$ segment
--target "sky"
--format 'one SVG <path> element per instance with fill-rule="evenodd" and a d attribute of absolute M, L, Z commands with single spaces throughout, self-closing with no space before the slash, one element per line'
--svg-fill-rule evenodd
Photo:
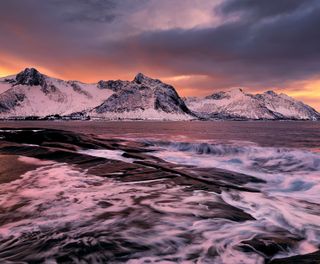
<path fill-rule="evenodd" d="M 320 110 L 320 0 L 168 0 L 15 0 L 1 1 L 0 16 L 0 76 L 15 74 L 27 67 L 35 67 L 43 73 L 58 78 L 88 82 L 113 79 L 132 80 L 138 72 L 174 85 L 181 96 L 202 96 L 241 86 L 245 91 L 255 93 L 273 89 L 278 92 L 283 92 L 307 103 Z"/>

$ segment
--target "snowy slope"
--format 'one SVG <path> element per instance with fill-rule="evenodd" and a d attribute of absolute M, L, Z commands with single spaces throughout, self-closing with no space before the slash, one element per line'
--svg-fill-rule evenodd
<path fill-rule="evenodd" d="M 268 109 L 274 113 L 279 113 L 285 119 L 301 119 L 320 120 L 320 114 L 316 110 L 300 101 L 294 99 L 285 94 L 277 94 L 272 91 L 268 91 L 264 93 L 255 95 L 255 98 L 262 102 Z"/>
<path fill-rule="evenodd" d="M 111 96 L 100 105 L 88 113 L 92 117 L 110 119 L 142 119 L 165 120 L 187 120 L 195 118 L 190 110 L 186 106 L 183 100 L 179 96 L 173 87 L 167 84 L 163 83 L 159 80 L 150 78 L 140 73 L 138 73 L 132 82 L 124 81 L 111 81 L 100 83 L 100 87 L 104 89 L 111 89 L 115 93 Z"/>
<path fill-rule="evenodd" d="M 12 87 L 12 84 L 8 81 L 13 79 L 16 77 L 14 76 L 8 76 L 6 77 L 0 78 L 0 94 L 1 94 Z"/>
<path fill-rule="evenodd" d="M 36 70 L 28 68 L 15 76 L 12 76 L 0 79 L 0 117 L 25 116 L 37 116 L 44 117 L 44 116 L 57 114 L 62 115 L 67 115 L 72 113 L 90 109 L 100 104 L 114 92 L 100 89 L 96 84 L 86 84 L 75 81 L 65 81 L 49 77 L 42 74 Z"/>
<path fill-rule="evenodd" d="M 125 119 L 138 120 L 136 119 L 167 120 L 216 119 L 252 119 L 283 120 L 287 119 L 302 120 L 320 120 L 320 114 L 309 106 L 286 95 L 269 91 L 262 94 L 249 94 L 238 88 L 227 92 L 218 92 L 204 98 L 191 97 L 183 100 L 172 86 L 146 76 L 140 73 L 136 75 L 133 81 L 124 81 L 118 80 L 100 81 L 95 84 L 87 84 L 76 81 L 65 81 L 49 77 L 32 68 L 28 68 L 16 75 L 0 78 L 0 118 L 16 118 L 32 116 L 43 117 L 57 115 L 63 116 L 70 115 L 74 117 L 80 116 L 112 120 Z"/>
<path fill-rule="evenodd" d="M 320 120 L 320 114 L 315 110 L 309 106 L 302 103 L 284 94 L 276 94 L 275 92 L 269 91 L 262 94 L 258 94 L 254 95 L 246 93 L 241 88 L 237 88 L 227 92 L 221 92 L 213 94 L 204 98 L 186 98 L 186 103 L 189 108 L 203 118 L 216 119 L 265 119 L 276 120 L 280 119 L 315 120 Z"/>

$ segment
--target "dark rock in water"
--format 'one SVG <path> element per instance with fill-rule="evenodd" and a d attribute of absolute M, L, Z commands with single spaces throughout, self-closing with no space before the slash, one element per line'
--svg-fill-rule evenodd
<path fill-rule="evenodd" d="M 244 244 L 238 247 L 247 252 L 259 252 L 264 255 L 266 259 L 270 260 L 273 256 L 281 252 L 285 251 L 290 252 L 290 248 L 297 246 L 297 245 L 302 239 L 298 239 L 291 234 L 284 230 L 279 229 L 277 232 L 277 236 L 271 237 L 266 236 L 262 237 L 257 236 L 250 240 L 241 242 Z"/>
<path fill-rule="evenodd" d="M 35 165 L 29 164 L 22 162 L 18 160 L 19 156 L 15 155 L 0 155 L 0 184 L 9 182 L 15 180 L 21 176 L 24 173 L 30 170 L 36 169 L 38 167 Z"/>
<path fill-rule="evenodd" d="M 35 69 L 33 68 L 26 68 L 26 69 L 18 74 L 17 73 L 16 80 L 16 85 L 25 85 L 36 86 L 38 85 L 43 86 L 44 82 L 45 84 L 45 79 L 43 75 Z"/>
<path fill-rule="evenodd" d="M 104 147 L 108 145 L 98 141 L 86 136 L 82 134 L 77 134 L 72 132 L 59 130 L 41 129 L 27 129 L 19 130 L 15 133 L 10 132 L 15 130 L 3 128 L 0 134 L 7 142 L 11 142 L 27 144 L 41 145 L 44 143 L 54 142 L 65 143 L 71 144 L 83 148 L 89 148 L 96 149 Z M 36 130 L 38 132 L 33 132 Z"/>
<path fill-rule="evenodd" d="M 72 174 L 64 173 L 60 179 L 76 179 L 75 184 L 55 196 L 58 207 L 63 199 L 68 204 L 59 210 L 76 204 L 76 210 L 70 210 L 72 214 L 77 213 L 79 199 L 92 199 L 94 206 L 90 210 L 85 203 L 81 207 L 87 213 L 93 208 L 92 217 L 78 225 L 78 220 L 60 226 L 30 233 L 4 241 L 0 236 L 0 258 L 13 262 L 44 263 L 52 251 L 55 255 L 51 257 L 60 263 L 72 263 L 73 260 L 90 262 L 92 255 L 104 263 L 112 263 L 125 262 L 135 257 L 138 252 L 142 256 L 164 256 L 163 261 L 168 260 L 177 262 L 181 260 L 170 256 L 190 245 L 203 245 L 202 238 L 206 236 L 210 242 L 214 237 L 215 230 L 219 234 L 220 230 L 215 229 L 217 223 L 228 229 L 239 223 L 237 232 L 249 232 L 249 237 L 245 237 L 232 246 L 234 250 L 244 253 L 257 254 L 273 264 L 302 263 L 319 263 L 320 257 L 319 252 L 302 256 L 271 260 L 276 254 L 289 252 L 299 244 L 303 238 L 277 226 L 256 234 L 246 229 L 257 221 L 254 217 L 239 207 L 227 202 L 221 192 L 258 192 L 259 190 L 248 188 L 247 183 L 263 184 L 265 182 L 251 176 L 215 168 L 200 168 L 170 163 L 153 156 L 152 150 L 145 149 L 147 143 L 133 142 L 122 139 L 108 139 L 101 136 L 60 130 L 31 128 L 17 129 L 1 128 L 0 154 L 5 156 L 0 156 L 0 184 L 4 175 L 5 182 L 16 178 L 30 166 L 20 166 L 17 160 L 18 155 L 57 162 L 52 167 L 64 166 L 72 168 Z M 32 223 L 33 215 L 40 214 L 41 218 L 49 203 L 38 205 L 34 211 L 18 210 L 29 202 L 22 198 L 21 203 L 15 205 L 5 212 L 0 208 L 0 225 L 26 219 Z M 205 248 L 201 251 L 191 252 L 184 260 L 195 261 L 204 256 L 213 261 L 220 255 L 219 248 L 213 244 L 210 248 Z M 173 238 L 165 236 L 160 242 L 147 240 L 157 235 L 158 230 L 176 234 Z M 98 151 L 113 152 L 103 157 L 91 156 Z M 227 237 L 226 242 L 233 241 L 229 233 L 223 228 L 222 235 Z M 50 174 L 43 173 L 37 176 L 50 178 Z M 14 163 L 14 168 L 6 169 L 6 165 Z M 51 186 L 44 186 L 40 193 L 46 191 Z M 48 171 L 48 167 L 41 167 L 40 170 Z M 22 182 L 20 186 L 28 185 L 28 182 Z M 125 199 L 120 199 L 121 194 L 125 194 Z M 51 250 L 59 246 L 58 252 Z M 68 195 L 69 190 L 72 195 L 72 200 Z M 36 176 L 30 173 L 30 179 Z M 139 242 L 133 241 L 136 236 Z M 79 196 L 73 196 L 79 191 Z"/>
<path fill-rule="evenodd" d="M 267 263 L 269 264 L 319 264 L 320 262 L 320 251 L 318 251 L 313 253 L 302 255 L 294 256 L 286 258 L 276 259 L 275 259 L 271 261 Z"/>
<path fill-rule="evenodd" d="M 31 129 L 18 130 L 15 134 L 4 128 L 0 135 L 4 138 L 7 143 L 4 147 L 0 148 L 1 153 L 9 153 L 17 155 L 23 155 L 46 159 L 76 163 L 77 157 L 81 160 L 85 155 L 73 152 L 82 149 L 113 149 L 124 151 L 123 157 L 131 158 L 135 159 L 134 164 L 127 164 L 125 170 L 125 178 L 129 179 L 133 179 L 135 174 L 139 175 L 135 180 L 146 180 L 152 178 L 158 178 L 166 174 L 165 178 L 180 177 L 179 183 L 185 185 L 191 181 L 193 182 L 193 187 L 201 185 L 201 189 L 209 189 L 219 193 L 221 188 L 227 188 L 252 192 L 257 192 L 257 190 L 243 186 L 249 182 L 258 183 L 263 183 L 263 181 L 251 176 L 214 168 L 196 168 L 192 167 L 176 168 L 176 165 L 166 162 L 147 153 L 148 151 L 143 149 L 141 145 L 134 143 L 111 140 L 100 140 L 87 135 L 74 133 L 69 131 L 42 129 L 35 132 Z M 95 167 L 95 172 L 102 177 L 108 175 L 109 168 L 103 167 L 101 163 L 99 169 Z M 141 171 L 133 172 L 138 168 L 148 168 L 148 172 L 145 176 Z M 24 144 L 20 147 L 15 145 L 11 147 L 7 145 L 10 142 Z M 25 144 L 37 145 L 42 147 L 25 146 Z M 153 176 L 150 175 L 150 169 L 152 169 Z M 117 167 L 111 169 L 114 173 Z M 117 161 L 120 166 L 120 163 L 126 164 L 123 162 Z M 106 159 L 100 159 L 105 162 Z M 186 184 L 182 183 L 186 180 Z"/>
<path fill-rule="evenodd" d="M 34 131 L 34 129 L 17 130 L 14 134 L 11 129 L 10 131 L 3 130 L 0 134 L 5 139 L 0 146 L 0 153 L 26 156 L 40 159 L 49 160 L 71 164 L 86 170 L 91 174 L 111 178 L 127 182 L 134 182 L 154 180 L 163 180 L 174 185 L 186 186 L 186 191 L 201 190 L 209 190 L 217 193 L 221 192 L 221 188 L 229 188 L 239 189 L 247 191 L 256 191 L 246 187 L 237 186 L 234 184 L 226 184 L 223 180 L 223 174 L 220 170 L 216 172 L 219 177 L 220 181 L 215 178 L 212 180 L 205 178 L 205 168 L 193 174 L 191 168 L 187 166 L 185 168 L 166 162 L 147 153 L 148 151 L 143 152 L 142 146 L 135 143 L 125 142 L 114 140 L 102 140 L 86 135 L 65 131 L 45 129 Z M 254 220 L 252 216 L 228 204 L 221 200 L 221 201 L 214 204 L 206 205 L 215 208 L 210 215 L 210 217 L 223 217 L 230 220 L 239 221 Z M 76 152 L 81 149 L 99 149 L 120 150 L 125 152 L 122 156 L 133 159 L 133 163 L 129 163 L 117 160 L 95 157 Z M 249 177 L 246 181 L 244 176 L 242 176 L 243 184 L 253 180 Z M 214 176 L 215 171 L 212 169 L 206 172 Z M 226 178 L 226 181 L 235 176 L 233 175 Z M 225 176 L 230 172 L 224 171 Z M 236 183 L 241 183 L 238 179 Z"/>

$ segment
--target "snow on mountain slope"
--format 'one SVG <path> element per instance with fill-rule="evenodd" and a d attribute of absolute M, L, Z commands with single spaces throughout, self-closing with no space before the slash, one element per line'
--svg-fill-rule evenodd
<path fill-rule="evenodd" d="M 163 83 L 159 80 L 150 78 L 140 73 L 138 73 L 132 82 L 124 81 L 117 81 L 99 82 L 102 89 L 111 89 L 115 93 L 100 105 L 89 112 L 90 116 L 98 118 L 115 119 L 139 119 L 170 120 L 185 120 L 194 119 L 193 113 L 188 109 L 183 101 L 173 87 L 167 84 Z"/>
<path fill-rule="evenodd" d="M 268 119 L 273 120 L 277 119 L 320 120 L 320 114 L 312 108 L 284 94 L 276 94 L 275 92 L 269 91 L 263 94 L 254 95 L 246 93 L 241 88 L 237 88 L 230 91 L 215 93 L 204 98 L 187 98 L 186 103 L 189 108 L 203 118 L 232 119 Z"/>
<path fill-rule="evenodd" d="M 62 115 L 67 115 L 72 113 L 90 109 L 100 104 L 113 93 L 111 90 L 102 90 L 95 84 L 86 84 L 75 81 L 64 81 L 46 76 L 40 73 L 36 69 L 30 68 L 32 69 L 27 68 L 15 76 L 12 76 L 0 79 L 0 117 L 27 116 L 38 116 L 43 117 L 49 115 L 53 115 L 57 114 Z"/>
<path fill-rule="evenodd" d="M 6 91 L 12 87 L 12 85 L 9 80 L 11 80 L 15 78 L 15 76 L 10 76 L 6 77 L 0 78 L 0 94 L 1 94 Z"/>
<path fill-rule="evenodd" d="M 301 119 L 320 120 L 320 114 L 316 110 L 300 101 L 294 99 L 285 94 L 277 94 L 272 91 L 268 91 L 262 94 L 258 94 L 254 97 L 261 101 L 262 101 L 265 106 L 271 111 L 275 113 L 279 113 L 281 115 L 286 119 Z"/>
<path fill-rule="evenodd" d="M 116 120 L 121 119 L 181 120 L 202 119 L 252 119 L 283 120 L 287 119 L 300 120 L 320 120 L 320 114 L 311 107 L 284 94 L 278 94 L 272 91 L 254 95 L 245 92 L 239 88 L 226 92 L 215 93 L 204 98 L 187 98 L 183 101 L 174 88 L 170 85 L 164 83 L 159 80 L 150 78 L 140 73 L 136 75 L 133 81 L 124 81 L 118 80 L 100 81 L 95 84 L 87 84 L 76 81 L 65 81 L 49 77 L 32 68 L 28 68 L 16 75 L 0 78 L 0 118 L 22 118 L 30 116 L 36 116 L 41 117 L 57 115 L 70 115 L 74 118 L 80 118 L 88 116 L 95 118 Z"/>
<path fill-rule="evenodd" d="M 273 119 L 274 117 L 273 113 L 271 112 L 265 107 L 257 100 L 250 95 L 244 93 L 242 89 L 237 88 L 232 90 L 228 92 L 220 92 L 204 98 L 200 98 L 186 99 L 186 103 L 189 108 L 193 111 L 197 112 L 201 117 L 206 118 L 239 118 L 258 119 L 262 118 L 267 119 Z"/>

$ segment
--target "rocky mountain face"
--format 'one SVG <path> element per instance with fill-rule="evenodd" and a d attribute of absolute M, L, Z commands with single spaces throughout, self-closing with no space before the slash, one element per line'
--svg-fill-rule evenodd
<path fill-rule="evenodd" d="M 91 116 L 104 117 L 110 118 L 115 117 L 122 119 L 145 119 L 149 117 L 152 119 L 171 119 L 176 120 L 185 119 L 189 119 L 193 117 L 193 113 L 189 110 L 174 88 L 170 85 L 163 83 L 159 80 L 150 78 L 140 73 L 138 73 L 132 82 L 124 81 L 115 81 L 99 82 L 99 87 L 102 89 L 111 89 L 114 93 L 100 105 L 93 109 L 90 113 Z"/>
<path fill-rule="evenodd" d="M 113 93 L 108 90 L 100 90 L 96 84 L 86 84 L 75 81 L 65 81 L 49 77 L 42 74 L 34 68 L 27 68 L 16 75 L 0 79 L 0 117 L 5 118 L 14 117 L 37 116 L 42 117 L 50 115 L 66 115 L 85 110 L 90 109 L 102 103 L 108 97 Z"/>
<path fill-rule="evenodd" d="M 23 85 L 38 86 L 36 85 L 45 86 L 46 84 L 45 79 L 44 75 L 43 75 L 33 68 L 28 68 L 23 71 L 17 74 L 16 77 L 15 81 L 15 85 Z"/>
<path fill-rule="evenodd" d="M 183 100 L 172 86 L 146 76 L 141 73 L 137 74 L 133 81 L 112 80 L 106 81 L 102 80 L 95 84 L 87 84 L 76 81 L 65 81 L 49 77 L 32 68 L 28 68 L 15 75 L 0 79 L 0 118 L 22 119 L 28 117 L 49 117 L 55 119 L 62 116 L 74 119 L 91 118 L 112 119 L 126 119 L 179 120 L 202 119 L 206 120 L 223 119 L 257 120 L 261 119 L 274 120 L 320 120 L 320 115 L 315 109 L 284 94 L 277 94 L 271 91 L 255 95 L 246 93 L 241 89 L 234 89 L 228 92 L 218 92 L 204 98 L 187 98 Z"/>
<path fill-rule="evenodd" d="M 185 102 L 189 108 L 196 113 L 200 117 L 207 119 L 242 119 L 246 120 L 248 119 L 257 120 L 261 119 L 274 120 L 320 120 L 320 114 L 313 108 L 284 94 L 278 94 L 272 91 L 268 91 L 262 94 L 253 94 L 245 93 L 240 87 L 227 92 L 218 92 L 204 98 L 186 98 Z"/>

